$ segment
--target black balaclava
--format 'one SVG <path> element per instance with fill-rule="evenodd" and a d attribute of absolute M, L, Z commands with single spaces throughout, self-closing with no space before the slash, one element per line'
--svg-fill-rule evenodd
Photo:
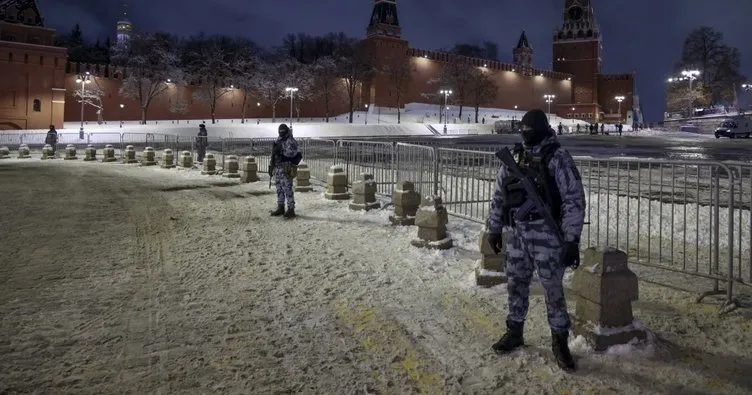
<path fill-rule="evenodd" d="M 534 109 L 527 112 L 521 119 L 522 137 L 525 145 L 532 147 L 540 144 L 543 140 L 552 135 L 551 129 L 545 112 L 539 109 Z"/>
<path fill-rule="evenodd" d="M 290 131 L 289 127 L 285 124 L 280 124 L 278 130 L 280 140 L 281 139 L 285 139 L 290 136 Z"/>

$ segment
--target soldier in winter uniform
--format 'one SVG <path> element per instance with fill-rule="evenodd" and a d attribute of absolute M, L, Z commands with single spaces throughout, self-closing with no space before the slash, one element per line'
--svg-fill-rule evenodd
<path fill-rule="evenodd" d="M 293 186 L 293 180 L 297 172 L 297 165 L 301 162 L 302 156 L 298 151 L 298 145 L 296 141 L 292 136 L 290 128 L 285 124 L 281 124 L 278 129 L 279 136 L 273 147 L 272 158 L 273 166 L 270 166 L 269 173 L 269 177 L 276 177 L 277 209 L 271 212 L 271 216 L 277 216 L 284 215 L 285 218 L 292 218 L 296 216 Z M 287 204 L 287 211 L 285 211 L 285 201 Z"/>
<path fill-rule="evenodd" d="M 208 145 L 208 135 L 205 124 L 199 124 L 199 131 L 196 140 L 197 151 L 198 155 L 197 162 L 203 162 L 204 157 L 206 153 L 206 149 Z"/>
<path fill-rule="evenodd" d="M 56 148 L 58 141 L 58 134 L 54 125 L 50 125 L 50 126 L 45 139 L 45 144 L 49 144 L 51 146 L 52 150 L 52 155 L 54 156 L 56 152 Z"/>
<path fill-rule="evenodd" d="M 552 332 L 552 349 L 559 366 L 566 371 L 574 371 L 576 367 L 567 344 L 570 327 L 570 319 L 567 311 L 562 282 L 565 268 L 579 266 L 579 241 L 584 222 L 585 198 L 580 175 L 570 154 L 560 146 L 544 112 L 536 109 L 525 114 L 521 121 L 523 144 L 517 148 L 519 166 L 534 182 L 536 189 L 557 223 L 564 236 L 564 244 L 560 243 L 550 225 L 546 222 L 521 186 L 517 178 L 508 173 L 506 166 L 500 168 L 491 207 L 488 241 L 498 254 L 501 250 L 502 228 L 510 227 L 507 248 L 507 264 L 509 311 L 506 322 L 507 332 L 492 348 L 497 354 L 506 354 L 523 345 L 523 328 L 529 305 L 529 287 L 535 269 L 544 288 L 548 322 Z"/>

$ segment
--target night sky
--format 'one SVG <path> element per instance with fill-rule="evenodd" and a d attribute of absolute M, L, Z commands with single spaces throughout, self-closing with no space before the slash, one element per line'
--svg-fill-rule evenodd
<path fill-rule="evenodd" d="M 752 1 L 748 0 L 594 0 L 596 17 L 601 27 L 604 47 L 604 73 L 637 72 L 637 90 L 648 121 L 660 120 L 664 111 L 665 81 L 680 55 L 683 39 L 691 29 L 701 25 L 711 26 L 724 32 L 726 43 L 741 49 L 743 58 L 742 73 L 752 77 L 752 45 L 748 45 L 752 32 Z M 304 32 L 315 35 L 335 31 L 342 31 L 354 37 L 364 37 L 373 2 L 367 0 L 128 0 L 129 17 L 137 29 L 149 31 L 162 30 L 181 35 L 188 35 L 200 32 L 246 36 L 263 45 L 278 45 L 284 35 L 291 32 Z M 450 48 L 454 43 L 490 41 L 498 43 L 501 61 L 511 61 L 511 51 L 522 30 L 526 31 L 534 50 L 534 67 L 550 69 L 552 28 L 561 23 L 564 0 L 400 0 L 397 4 L 404 37 L 412 47 L 427 49 Z M 114 36 L 115 22 L 122 14 L 122 0 L 37 0 L 46 25 L 68 32 L 78 22 L 87 36 L 96 37 Z M 746 96 L 746 103 L 752 102 L 752 98 Z"/>

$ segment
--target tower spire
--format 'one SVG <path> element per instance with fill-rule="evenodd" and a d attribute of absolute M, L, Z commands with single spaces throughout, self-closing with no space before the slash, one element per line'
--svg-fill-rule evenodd
<path fill-rule="evenodd" d="M 401 29 L 398 18 L 396 0 L 374 0 L 374 5 L 370 21 L 367 30 L 367 37 L 378 36 L 386 36 L 396 38 L 401 38 Z"/>
<path fill-rule="evenodd" d="M 129 41 L 133 26 L 132 25 L 128 18 L 127 11 L 127 0 L 123 0 L 122 4 L 123 10 L 123 18 L 117 22 L 116 37 L 116 44 L 121 46 L 127 44 L 128 40 Z"/>

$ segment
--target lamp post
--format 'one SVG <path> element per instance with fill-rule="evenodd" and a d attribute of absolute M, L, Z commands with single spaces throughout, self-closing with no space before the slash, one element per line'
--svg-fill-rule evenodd
<path fill-rule="evenodd" d="M 124 104 L 121 104 L 119 105 L 120 109 L 120 128 L 122 128 L 123 124 L 123 114 Z"/>
<path fill-rule="evenodd" d="M 548 105 L 548 109 L 549 119 L 551 115 L 551 104 L 555 98 L 555 95 L 551 94 L 546 94 L 543 96 Z"/>
<path fill-rule="evenodd" d="M 618 112 L 619 120 L 620 124 L 622 122 L 621 109 L 621 104 L 625 99 L 625 97 L 621 95 L 617 95 L 619 96 L 615 96 L 615 99 L 618 103 Z"/>
<path fill-rule="evenodd" d="M 85 95 L 85 85 L 91 82 L 90 79 L 90 72 L 85 73 L 77 76 L 76 82 L 81 84 L 81 107 L 80 122 L 79 139 L 84 140 L 84 117 Z"/>
<path fill-rule="evenodd" d="M 365 104 L 365 122 L 366 126 L 368 122 L 368 111 L 369 105 L 367 104 Z"/>
<path fill-rule="evenodd" d="M 299 89 L 295 87 L 288 87 L 284 89 L 286 90 L 284 91 L 289 92 L 290 100 L 290 127 L 292 130 L 293 120 L 293 105 L 294 93 L 298 91 Z"/>
<path fill-rule="evenodd" d="M 697 78 L 701 73 L 699 70 L 694 69 L 690 70 L 681 70 L 681 77 L 677 77 L 669 78 L 668 81 L 670 83 L 688 80 L 689 86 L 690 100 L 688 105 L 689 109 L 689 116 L 690 120 L 693 117 L 694 113 L 693 109 L 694 101 L 693 81 L 697 79 Z"/>
<path fill-rule="evenodd" d="M 444 98 L 444 105 L 443 107 L 444 115 L 443 117 L 444 123 L 443 131 L 445 135 L 447 132 L 447 128 L 448 108 L 447 104 L 448 100 L 448 96 L 452 94 L 452 90 L 442 90 L 441 89 L 440 94 L 442 94 Z"/>

